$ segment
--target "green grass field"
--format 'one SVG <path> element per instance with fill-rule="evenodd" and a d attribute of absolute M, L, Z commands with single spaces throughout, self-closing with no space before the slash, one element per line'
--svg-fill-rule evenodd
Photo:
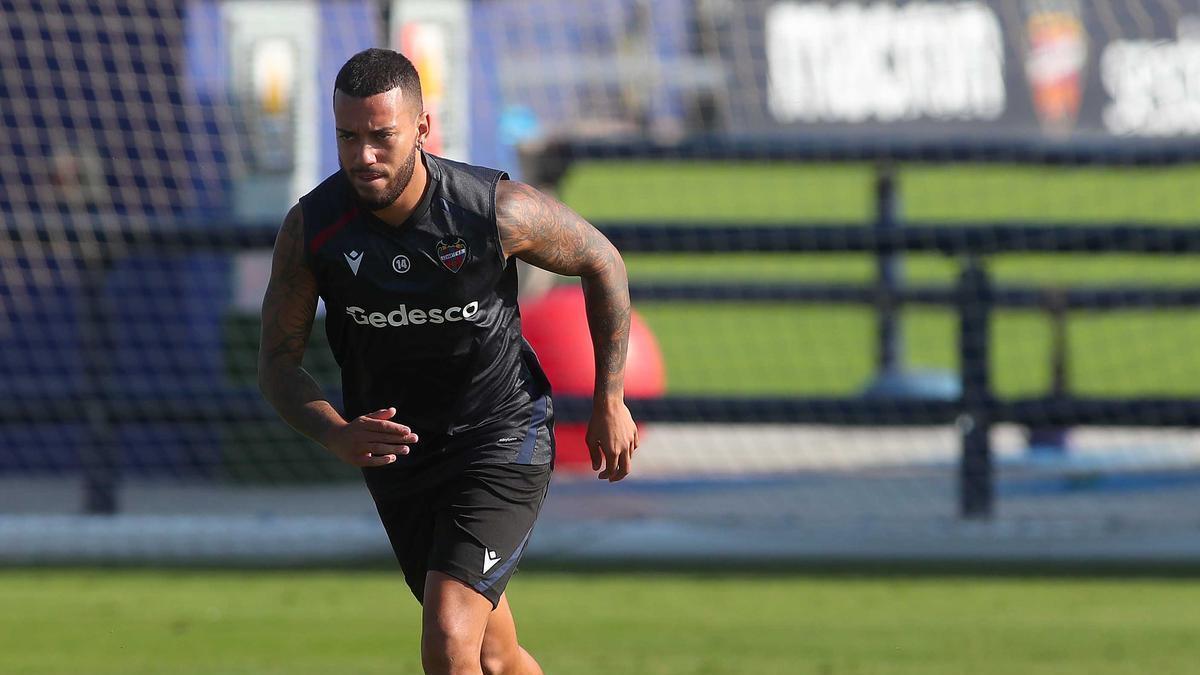
<path fill-rule="evenodd" d="M 873 311 L 869 308 L 808 305 L 642 303 L 637 307 L 659 339 L 667 362 L 669 391 L 679 394 L 852 394 L 870 380 L 874 365 Z M 706 222 L 787 223 L 868 222 L 872 214 L 872 167 L 864 165 L 626 163 L 581 165 L 562 184 L 562 199 L 597 222 L 650 219 L 702 224 Z M 924 222 L 978 222 L 994 220 L 1033 222 L 1145 222 L 1176 227 L 1200 224 L 1200 169 L 1060 169 L 960 165 L 907 167 L 898 174 L 902 207 L 906 218 Z M 1081 395 L 1200 395 L 1200 360 L 1175 358 L 1190 351 L 1200 324 L 1192 312 L 1125 311 L 1108 314 L 1077 312 L 1068 317 L 1069 389 Z M 825 281 L 868 282 L 873 276 L 872 258 L 859 255 L 727 254 L 627 255 L 631 278 L 638 280 Z M 1200 266 L 1193 257 L 1118 255 L 1004 255 L 988 261 L 996 282 L 1057 286 L 1111 284 L 1200 285 Z M 1044 313 L 1003 310 L 993 325 L 994 381 L 997 392 L 1006 397 L 1045 394 L 1050 382 L 1050 323 Z M 904 316 L 906 363 L 917 368 L 956 369 L 955 318 L 951 311 L 911 309 Z M 957 262 L 937 256 L 913 255 L 905 261 L 906 278 L 919 283 L 954 283 Z"/>
<path fill-rule="evenodd" d="M 583 575 L 523 571 L 510 586 L 523 640 L 551 675 L 785 674 L 856 675 L 883 674 L 1166 675 L 1196 672 L 1196 627 L 1200 625 L 1200 579 L 1014 578 L 672 573 L 598 573 Z M 329 675 L 418 673 L 419 613 L 397 573 L 382 571 L 293 572 L 21 571 L 0 571 L 0 672 L 15 675 Z"/>

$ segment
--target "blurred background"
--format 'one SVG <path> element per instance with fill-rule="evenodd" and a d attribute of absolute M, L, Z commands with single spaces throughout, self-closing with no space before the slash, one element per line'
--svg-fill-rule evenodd
<path fill-rule="evenodd" d="M 627 393 L 644 435 L 632 478 L 613 486 L 594 479 L 581 444 L 591 385 L 590 347 L 576 282 L 523 269 L 522 309 L 527 334 L 550 372 L 559 400 L 557 476 L 527 556 L 529 564 L 576 571 L 600 567 L 785 570 L 855 566 L 914 569 L 1196 569 L 1200 559 L 1200 313 L 1200 4 L 1190 0 L 923 0 L 897 3 L 776 0 L 174 0 L 0 0 L 0 564 L 22 569 L 110 566 L 273 568 L 388 566 L 392 553 L 359 476 L 279 422 L 255 388 L 259 311 L 277 225 L 295 200 L 337 169 L 330 97 L 337 68 L 362 48 L 389 45 L 412 58 L 422 77 L 435 155 L 496 167 L 557 196 L 604 231 L 626 256 L 636 312 Z M 320 309 L 305 366 L 340 400 Z M 608 672 L 752 672 L 695 659 L 629 662 Z M 783 649 L 753 672 L 806 672 Z M 910 672 L 850 667 L 833 657 L 813 672 Z"/>

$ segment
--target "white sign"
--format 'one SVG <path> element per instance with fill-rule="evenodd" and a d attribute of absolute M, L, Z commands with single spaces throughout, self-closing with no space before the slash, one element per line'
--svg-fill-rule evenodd
<path fill-rule="evenodd" d="M 1000 22 L 990 7 L 980 2 L 912 2 L 899 7 L 881 2 L 869 6 L 847 2 L 835 4 L 783 2 L 773 5 L 766 14 L 766 47 L 768 71 L 768 102 L 771 113 L 779 122 L 897 122 L 926 118 L 934 120 L 988 120 L 998 118 L 1005 110 L 1004 47 Z"/>
<path fill-rule="evenodd" d="M 392 4 L 391 46 L 402 53 L 413 62 L 421 79 L 423 104 L 431 116 L 431 134 L 424 148 L 436 154 L 460 161 L 470 161 L 469 137 L 470 133 L 469 66 L 470 8 L 465 0 L 394 0 Z"/>
<path fill-rule="evenodd" d="M 1136 41 L 1116 40 L 1109 43 L 1101 55 L 1100 69 L 1103 86 L 1111 99 L 1103 111 L 1103 121 L 1106 128 L 1114 134 L 1146 136 L 1174 136 L 1200 133 L 1200 40 L 1187 39 L 1180 41 Z"/>
<path fill-rule="evenodd" d="M 240 219 L 277 222 L 290 206 L 319 180 L 318 144 L 319 122 L 316 78 L 320 25 L 317 5 L 310 0 L 231 0 L 220 5 L 225 28 L 231 93 L 237 102 L 237 109 L 248 135 L 249 147 L 242 152 L 246 161 L 235 178 L 233 190 L 234 212 Z"/>

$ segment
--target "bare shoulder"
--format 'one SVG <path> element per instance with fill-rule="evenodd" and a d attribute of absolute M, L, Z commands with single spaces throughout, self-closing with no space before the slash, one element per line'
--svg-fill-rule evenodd
<path fill-rule="evenodd" d="M 303 254 L 305 237 L 303 215 L 301 206 L 297 203 L 289 211 L 285 217 L 276 237 L 273 259 L 273 276 L 297 266 L 306 266 L 305 258 Z"/>
<path fill-rule="evenodd" d="M 298 203 L 290 209 L 278 231 L 273 254 L 268 296 L 282 294 L 281 300 L 286 300 L 293 294 L 297 294 L 303 300 L 315 295 L 315 283 L 304 251 L 305 243 L 304 221 L 301 207 Z"/>
<path fill-rule="evenodd" d="M 284 219 L 283 224 L 284 227 L 303 227 L 303 210 L 300 203 L 295 203 L 289 210 Z"/>
<path fill-rule="evenodd" d="M 497 225 L 505 255 L 518 257 L 534 265 L 560 274 L 581 275 L 603 265 L 617 253 L 608 240 L 588 222 L 564 204 L 529 185 L 515 181 L 501 181 L 497 188 Z"/>
<path fill-rule="evenodd" d="M 500 180 L 496 186 L 497 216 L 512 215 L 512 209 L 518 209 L 526 205 L 530 202 L 546 198 L 542 193 L 531 186 L 522 182 L 514 180 Z"/>
<path fill-rule="evenodd" d="M 504 180 L 497 183 L 496 206 L 497 226 L 500 234 L 502 246 L 506 255 L 517 255 L 526 250 L 539 234 L 554 217 L 554 200 L 527 184 L 518 181 Z"/>
<path fill-rule="evenodd" d="M 277 245 L 281 238 L 286 238 L 288 242 L 298 241 L 303 242 L 304 236 L 303 210 L 298 202 L 290 208 L 283 221 L 277 239 Z"/>
<path fill-rule="evenodd" d="M 279 229 L 273 254 L 271 272 L 262 307 L 262 338 L 260 344 L 260 367 L 280 359 L 289 364 L 298 364 L 303 354 L 311 327 L 318 299 L 317 283 L 304 254 L 304 226 L 301 208 L 297 205 L 290 210 Z"/>

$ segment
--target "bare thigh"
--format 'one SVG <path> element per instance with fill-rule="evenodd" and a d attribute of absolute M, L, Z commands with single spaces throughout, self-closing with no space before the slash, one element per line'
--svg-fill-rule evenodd
<path fill-rule="evenodd" d="M 484 635 L 492 610 L 491 601 L 460 581 L 441 572 L 428 572 L 424 592 L 422 648 L 423 661 L 427 672 L 449 672 L 450 664 L 476 663 L 474 670 L 478 672 Z"/>

